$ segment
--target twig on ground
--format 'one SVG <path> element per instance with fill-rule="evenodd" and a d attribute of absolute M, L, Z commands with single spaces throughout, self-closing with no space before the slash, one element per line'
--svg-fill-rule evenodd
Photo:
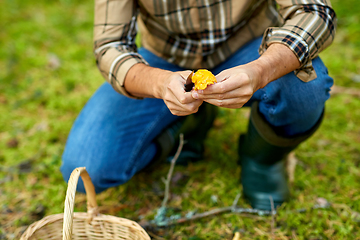
<path fill-rule="evenodd" d="M 251 214 L 256 214 L 260 216 L 266 216 L 273 215 L 273 216 L 277 213 L 276 210 L 269 211 L 267 210 L 261 210 L 249 208 L 243 208 L 230 206 L 228 207 L 218 208 L 207 211 L 202 213 L 194 214 L 188 214 L 188 216 L 182 217 L 177 216 L 169 217 L 164 217 L 159 221 L 153 221 L 142 224 L 143 228 L 152 227 L 168 227 L 174 225 L 183 223 L 199 219 L 225 213 L 231 213 L 242 214 L 246 213 Z M 290 213 L 302 213 L 308 211 L 309 209 L 296 209 L 294 210 L 288 212 Z M 311 209 L 327 209 L 330 207 L 326 206 L 322 207 L 315 206 L 310 208 Z M 163 214 L 158 212 L 158 216 Z M 159 208 L 164 210 L 166 208 Z"/>
<path fill-rule="evenodd" d="M 286 158 L 286 169 L 290 184 L 294 182 L 295 178 L 295 172 L 296 166 L 298 162 L 297 157 L 296 159 L 295 152 L 293 151 L 289 153 Z"/>
<path fill-rule="evenodd" d="M 163 226 L 167 226 L 165 225 L 169 222 L 175 221 L 173 220 L 181 217 L 178 215 L 167 218 L 166 215 L 168 210 L 167 207 L 167 203 L 169 199 L 170 193 L 170 185 L 174 168 L 177 160 L 182 150 L 184 144 L 184 140 L 183 135 L 181 132 L 179 136 L 180 139 L 178 148 L 175 155 L 171 161 L 170 167 L 167 175 L 167 179 L 162 178 L 163 183 L 164 181 L 165 187 L 164 198 L 163 200 L 160 208 L 158 208 L 157 213 L 155 216 L 153 221 L 149 224 L 145 224 L 145 225 L 150 226 L 154 225 L 158 227 Z"/>
<path fill-rule="evenodd" d="M 184 218 L 178 215 L 167 217 L 165 216 L 166 212 L 166 207 L 162 207 L 158 209 L 158 213 L 155 217 L 154 221 L 149 222 L 142 225 L 144 228 L 156 226 L 157 227 L 166 227 L 199 219 L 228 212 L 240 214 L 245 213 L 257 214 L 260 216 L 270 215 L 272 211 L 253 209 L 249 208 L 245 208 L 235 207 L 240 197 L 238 193 L 233 202 L 232 206 L 225 207 L 213 209 L 202 213 L 195 214 L 192 212 L 188 213 Z"/>
<path fill-rule="evenodd" d="M 233 202 L 232 207 L 235 209 L 238 202 L 241 196 L 241 193 L 237 194 Z"/>
<path fill-rule="evenodd" d="M 169 198 L 170 192 L 170 185 L 173 172 L 175 164 L 182 150 L 184 144 L 184 140 L 182 132 L 180 135 L 180 140 L 179 145 L 177 151 L 175 155 L 171 161 L 170 169 L 169 170 L 166 181 L 165 182 L 165 193 L 164 198 L 161 205 L 162 208 L 166 208 L 167 203 Z"/>
<path fill-rule="evenodd" d="M 274 203 L 273 199 L 271 195 L 269 195 L 269 197 L 271 205 L 271 235 L 273 240 L 274 238 L 274 233 L 275 223 L 274 214 L 276 214 L 276 212 L 274 208 Z"/>
<path fill-rule="evenodd" d="M 292 237 L 294 240 L 298 240 L 298 237 L 296 235 L 295 230 L 292 230 Z"/>
<path fill-rule="evenodd" d="M 154 239 L 159 240 L 165 240 L 165 238 L 163 238 L 159 236 L 158 236 L 150 231 L 146 232 Z"/>
<path fill-rule="evenodd" d="M 197 214 L 195 214 L 190 217 L 183 217 L 176 220 L 172 222 L 169 222 L 168 226 L 172 225 L 186 222 L 202 218 L 208 217 L 214 215 L 221 214 L 219 213 L 231 212 L 233 207 L 225 207 L 221 208 L 217 208 L 212 210 Z"/>
<path fill-rule="evenodd" d="M 343 87 L 335 85 L 331 88 L 331 90 L 330 94 L 332 95 L 341 94 L 347 94 L 356 97 L 360 98 L 360 89 L 345 87 Z"/>
<path fill-rule="evenodd" d="M 269 196 L 271 204 L 271 211 L 266 210 L 262 210 L 247 208 L 241 208 L 236 206 L 238 202 L 241 195 L 240 193 L 236 195 L 232 205 L 227 207 L 213 209 L 202 213 L 195 213 L 194 211 L 190 212 L 183 217 L 179 214 L 168 217 L 166 216 L 167 210 L 167 204 L 169 199 L 170 193 L 170 185 L 172 176 L 176 162 L 182 150 L 184 143 L 183 134 L 180 134 L 180 140 L 178 148 L 176 153 L 171 162 L 170 168 L 168 172 L 167 179 L 162 179 L 165 184 L 165 189 L 164 198 L 162 202 L 161 206 L 158 210 L 154 220 L 142 224 L 143 228 L 156 227 L 166 227 L 211 216 L 229 212 L 234 213 L 241 214 L 245 213 L 254 214 L 261 216 L 271 215 L 271 233 L 273 237 L 274 235 L 275 222 L 274 215 L 278 214 L 274 207 L 274 203 L 272 197 L 273 196 Z M 330 206 L 319 206 L 315 205 L 310 209 L 324 209 Z M 299 213 L 307 211 L 309 209 L 297 209 L 290 212 L 297 212 Z"/>

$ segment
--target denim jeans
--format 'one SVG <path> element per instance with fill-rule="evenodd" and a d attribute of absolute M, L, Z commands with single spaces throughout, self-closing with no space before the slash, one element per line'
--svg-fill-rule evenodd
<path fill-rule="evenodd" d="M 85 166 L 95 186 L 96 192 L 100 192 L 110 187 L 120 185 L 126 182 L 153 160 L 158 150 L 154 140 L 164 129 L 180 117 L 172 115 L 162 100 L 148 98 L 141 100 L 131 99 L 118 94 L 108 83 L 104 83 L 94 94 L 87 103 L 75 121 L 68 138 L 62 158 L 63 162 L 61 169 L 64 178 L 67 182 L 73 169 L 77 167 Z M 325 102 L 329 97 L 329 92 L 333 82 L 320 58 L 315 58 L 312 63 L 317 74 L 317 79 L 307 82 L 303 82 L 291 73 L 272 82 L 262 89 L 258 90 L 246 105 L 248 106 L 254 101 L 259 101 L 259 109 L 269 124 L 281 130 L 285 135 L 292 136 L 305 132 L 314 126 L 323 112 Z M 259 57 L 258 50 L 261 41 L 261 37 L 250 42 L 243 47 L 221 64 L 210 70 L 216 75 L 223 70 L 250 62 Z M 160 58 L 144 48 L 140 48 L 139 52 L 151 66 L 172 71 L 179 71 L 183 69 Z M 84 192 L 83 182 L 79 179 L 78 191 Z"/>

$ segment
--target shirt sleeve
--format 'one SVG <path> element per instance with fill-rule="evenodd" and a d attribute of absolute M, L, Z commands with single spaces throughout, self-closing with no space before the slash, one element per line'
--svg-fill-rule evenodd
<path fill-rule="evenodd" d="M 271 27 L 266 30 L 264 34 L 263 41 L 259 50 L 261 55 L 272 43 L 280 43 L 285 45 L 292 50 L 299 60 L 301 67 L 295 71 L 297 77 L 306 82 L 316 78 L 316 74 L 312 65 L 312 60 L 324 49 L 331 44 L 334 38 L 336 25 L 336 16 L 329 0 L 276 0 L 279 8 L 278 10 L 284 21 L 284 24 L 280 27 Z"/>
<path fill-rule="evenodd" d="M 135 42 L 135 38 L 137 33 L 136 28 L 137 7 L 134 0 L 95 0 L 94 38 L 94 50 L 97 66 L 104 77 L 112 86 L 116 91 L 128 97 L 135 98 L 128 93 L 124 87 L 124 80 L 129 69 L 134 65 L 138 63 L 148 64 L 137 52 L 137 48 Z"/>

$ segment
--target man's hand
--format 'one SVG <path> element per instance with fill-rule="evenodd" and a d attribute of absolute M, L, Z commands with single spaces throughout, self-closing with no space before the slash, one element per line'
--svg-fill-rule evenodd
<path fill-rule="evenodd" d="M 132 96 L 158 98 L 163 99 L 172 114 L 180 116 L 185 116 L 197 112 L 199 107 L 203 102 L 203 100 L 198 100 L 193 98 L 190 92 L 185 92 L 184 85 L 191 71 L 185 71 L 173 72 L 152 67 L 139 63 L 131 67 L 125 78 L 125 88 Z"/>
<path fill-rule="evenodd" d="M 204 90 L 192 91 L 193 98 L 197 99 L 201 99 L 207 102 L 216 106 L 228 108 L 241 108 L 252 96 L 255 91 L 261 87 L 262 78 L 261 77 L 261 69 L 253 64 L 249 64 L 245 65 L 239 66 L 233 68 L 224 70 L 216 76 L 218 82 L 214 84 L 209 86 Z"/>
<path fill-rule="evenodd" d="M 209 86 L 204 90 L 196 91 L 192 91 L 193 98 L 203 100 L 209 103 L 220 107 L 231 108 L 241 108 L 252 96 L 257 90 L 264 87 L 269 83 L 300 67 L 300 64 L 295 54 L 287 47 L 284 45 L 275 43 L 270 45 L 266 52 L 258 59 L 245 65 L 242 65 L 229 69 L 223 71 L 216 76 L 218 83 Z"/>
<path fill-rule="evenodd" d="M 172 72 L 156 68 L 151 67 L 141 63 L 137 64 L 130 68 L 125 79 L 125 88 L 131 95 L 141 97 L 153 97 L 163 99 L 167 106 L 174 115 L 185 116 L 196 112 L 203 101 L 205 101 L 217 106 L 229 108 L 241 108 L 252 96 L 257 90 L 265 86 L 270 82 L 300 67 L 300 63 L 294 53 L 285 45 L 274 43 L 267 50 L 260 58 L 250 63 L 225 70 L 216 76 L 218 82 L 208 87 L 202 91 L 185 92 L 184 87 L 187 78 L 191 71 Z"/>
<path fill-rule="evenodd" d="M 165 83 L 161 95 L 161 97 L 173 115 L 184 116 L 197 112 L 199 107 L 203 102 L 203 100 L 198 100 L 193 98 L 191 92 L 185 92 L 184 85 L 188 76 L 192 71 L 183 71 L 177 72 L 170 73 Z"/>

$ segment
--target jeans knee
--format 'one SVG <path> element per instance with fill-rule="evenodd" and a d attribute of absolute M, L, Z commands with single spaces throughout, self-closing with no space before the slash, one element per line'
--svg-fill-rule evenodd
<path fill-rule="evenodd" d="M 289 74 L 271 83 L 264 89 L 259 106 L 261 114 L 262 113 L 270 124 L 276 127 L 282 128 L 287 135 L 295 135 L 299 133 L 302 133 L 310 129 L 316 124 L 324 110 L 325 102 L 330 96 L 330 89 L 333 84 L 333 79 L 327 74 L 327 70 L 319 58 L 313 63 L 317 74 L 317 78 L 308 82 L 304 82 L 299 79 L 292 73 Z"/>
<path fill-rule="evenodd" d="M 60 170 L 63 176 L 63 179 L 67 182 L 68 182 L 70 177 L 73 170 L 79 167 L 85 167 L 88 173 L 95 188 L 96 193 L 100 193 L 106 189 L 107 188 L 102 185 L 103 180 L 102 176 L 98 173 L 103 171 L 99 168 L 99 167 L 92 164 L 91 165 L 91 161 L 87 161 L 83 159 L 79 158 L 77 160 L 74 156 L 78 155 L 77 154 L 69 152 L 69 149 L 65 149 L 65 150 L 62 157 L 62 164 Z M 83 193 L 85 193 L 85 189 L 84 184 L 81 178 L 81 176 L 78 181 L 77 187 L 77 191 Z"/>
<path fill-rule="evenodd" d="M 94 185 L 95 191 L 97 193 L 99 193 L 107 189 L 107 188 L 103 186 L 102 181 L 103 183 L 103 179 L 102 176 L 98 173 L 94 171 L 93 172 L 91 167 L 83 166 L 80 167 L 86 167 L 87 172 L 88 172 L 91 179 L 92 184 Z M 63 163 L 60 169 L 61 172 L 65 181 L 68 182 L 71 174 L 73 170 L 80 166 L 77 166 L 73 164 L 66 164 L 64 160 Z M 78 181 L 77 187 L 77 191 L 82 193 L 86 193 L 83 181 L 82 182 L 81 176 Z"/>

